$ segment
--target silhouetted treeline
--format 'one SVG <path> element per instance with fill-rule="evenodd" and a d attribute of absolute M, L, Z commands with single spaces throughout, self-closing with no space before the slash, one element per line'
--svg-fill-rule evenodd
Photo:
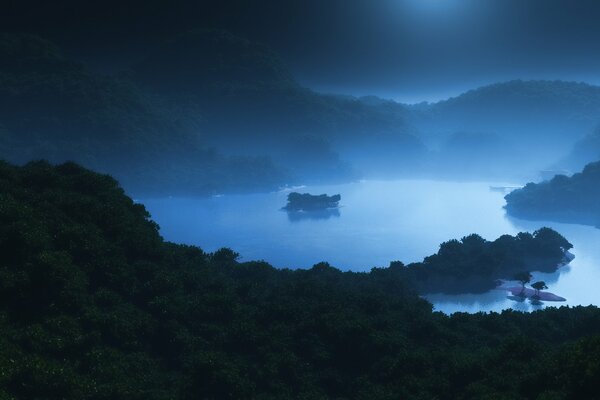
<path fill-rule="evenodd" d="M 397 104 L 367 104 L 358 98 L 320 94 L 300 85 L 277 55 L 264 46 L 223 31 L 199 29 L 185 33 L 151 47 L 143 58 L 132 66 L 131 78 L 152 93 L 168 100 L 189 114 L 203 116 L 199 122 L 204 140 L 226 153 L 268 154 L 280 164 L 290 169 L 304 181 L 346 180 L 357 176 L 367 163 L 358 162 L 349 149 L 362 146 L 362 152 L 369 155 L 371 163 L 378 159 L 393 161 L 395 169 L 415 170 L 426 153 L 425 148 L 405 122 L 404 107 Z"/>
<path fill-rule="evenodd" d="M 594 399 L 598 376 L 597 362 L 600 352 L 600 311 L 594 307 L 550 309 L 529 314 L 517 312 L 449 316 L 431 312 L 431 305 L 417 295 L 405 280 L 405 268 L 397 263 L 365 273 L 342 272 L 323 262 L 308 270 L 278 270 L 263 262 L 238 263 L 235 251 L 223 249 L 209 255 L 198 248 L 164 242 L 143 206 L 132 201 L 111 177 L 95 174 L 72 163 L 55 166 L 39 162 L 20 167 L 0 163 L 0 398 L 89 399 L 316 399 L 339 398 L 368 399 L 477 399 L 488 398 L 533 399 Z"/>
<path fill-rule="evenodd" d="M 337 208 L 341 199 L 341 195 L 338 194 L 330 196 L 325 194 L 317 195 L 313 195 L 306 193 L 290 192 L 287 197 L 288 202 L 284 209 L 290 211 L 306 211 L 325 210 L 331 208 Z"/>
<path fill-rule="evenodd" d="M 570 168 L 578 164 L 577 168 L 600 157 L 600 151 L 592 156 L 589 151 L 578 151 L 579 147 L 575 147 L 580 138 L 591 133 L 600 122 L 598 111 L 600 107 L 600 87 L 584 83 L 537 80 L 514 80 L 480 87 L 443 101 L 412 106 L 408 121 L 419 130 L 418 137 L 428 145 L 439 149 L 433 156 L 433 169 L 439 176 L 472 178 L 529 179 L 536 178 L 538 172 L 557 164 L 562 168 Z M 570 161 L 562 160 L 570 154 Z"/>
<path fill-rule="evenodd" d="M 526 271 L 554 272 L 561 264 L 567 261 L 567 251 L 573 247 L 562 235 L 549 228 L 541 228 L 533 233 L 521 232 L 515 236 L 504 235 L 493 241 L 487 241 L 475 233 L 459 240 L 452 240 L 442 244 L 437 254 L 425 258 L 422 263 L 415 263 L 408 266 L 409 276 L 420 292 L 433 293 L 437 292 L 450 293 L 484 292 L 496 287 L 499 279 L 510 280 L 515 274 Z"/>
<path fill-rule="evenodd" d="M 235 156 L 224 156 L 205 146 L 193 130 L 192 120 L 177 114 L 174 110 L 161 104 L 160 100 L 147 95 L 131 81 L 116 77 L 102 76 L 88 71 L 81 65 L 65 59 L 54 45 L 37 37 L 25 35 L 0 35 L 0 156 L 13 162 L 20 163 L 42 158 L 57 162 L 72 160 L 119 177 L 129 191 L 138 194 L 208 194 L 225 191 L 241 191 L 271 189 L 284 183 L 289 177 L 287 171 L 277 167 L 267 157 Z"/>
<path fill-rule="evenodd" d="M 530 219 L 546 219 L 564 222 L 577 223 L 600 226 L 600 162 L 596 162 L 587 165 L 581 173 L 576 173 L 570 177 L 563 175 L 558 175 L 549 181 L 538 183 L 529 183 L 524 187 L 511 192 L 505 197 L 507 202 L 506 208 L 509 213 L 515 216 Z"/>
<path fill-rule="evenodd" d="M 371 143 L 374 147 L 385 135 L 388 148 L 394 143 L 402 144 L 389 156 L 397 159 L 396 166 L 415 166 L 425 147 L 416 138 L 405 133 L 407 129 L 398 110 L 367 105 L 358 100 L 318 94 L 297 84 L 280 60 L 265 47 L 222 31 L 200 30 L 178 36 L 169 41 L 152 46 L 126 73 L 108 76 L 96 73 L 64 57 L 56 46 L 46 40 L 30 35 L 3 34 L 0 39 L 0 157 L 19 163 L 42 158 L 58 162 L 72 160 L 119 177 L 128 190 L 137 194 L 205 194 L 217 192 L 274 189 L 285 184 L 350 180 L 358 176 L 355 168 L 341 158 L 336 148 L 342 141 Z"/>
<path fill-rule="evenodd" d="M 271 190 L 286 184 L 347 181 L 358 178 L 438 177 L 449 178 L 503 178 L 531 176 L 559 160 L 568 166 L 590 159 L 589 145 L 578 145 L 569 160 L 564 160 L 578 136 L 583 136 L 594 124 L 600 92 L 595 86 L 562 82 L 516 81 L 484 87 L 443 102 L 408 106 L 379 98 L 324 95 L 299 85 L 282 61 L 269 48 L 223 31 L 201 29 L 174 36 L 169 40 L 147 43 L 124 71 L 106 76 L 62 55 L 57 46 L 39 37 L 21 34 L 0 35 L 0 156 L 17 163 L 44 158 L 57 162 L 71 160 L 118 177 L 128 191 L 140 195 L 203 194 Z M 101 49 L 96 58 L 103 60 Z"/>

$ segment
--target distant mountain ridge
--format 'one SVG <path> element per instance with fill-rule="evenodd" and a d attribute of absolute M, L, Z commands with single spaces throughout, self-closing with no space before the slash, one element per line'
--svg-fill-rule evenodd
<path fill-rule="evenodd" d="M 0 156 L 18 164 L 33 159 L 46 158 L 54 162 L 72 160 L 119 177 L 125 187 L 154 192 L 168 186 L 171 193 L 178 187 L 197 193 L 211 193 L 224 191 L 273 189 L 285 184 L 316 181 L 345 181 L 359 177 L 354 167 L 344 160 L 336 147 L 340 142 L 351 141 L 389 148 L 394 142 L 402 155 L 399 166 L 407 166 L 426 150 L 417 138 L 408 134 L 404 116 L 392 109 L 373 107 L 354 100 L 319 94 L 297 84 L 280 60 L 265 47 L 223 31 L 201 30 L 178 36 L 167 42 L 158 44 L 130 70 L 119 76 L 104 76 L 91 72 L 82 65 L 63 57 L 56 46 L 45 40 L 31 35 L 3 35 L 0 39 L 1 60 L 11 59 L 11 63 L 0 63 L 0 104 L 4 106 L 0 114 Z"/>
<path fill-rule="evenodd" d="M 580 81 L 558 80 L 532 79 L 527 80 L 521 79 L 513 79 L 481 86 L 465 91 L 458 95 L 450 97 L 447 99 L 429 103 L 435 105 L 444 105 L 455 104 L 469 100 L 479 99 L 481 95 L 495 96 L 508 93 L 511 90 L 513 95 L 520 96 L 526 95 L 527 96 L 546 95 L 549 91 L 556 95 L 562 95 L 570 92 L 575 88 L 579 89 L 584 92 L 598 94 L 600 91 L 600 86 L 595 85 Z"/>
<path fill-rule="evenodd" d="M 155 193 L 186 191 L 203 194 L 235 191 L 270 190 L 286 184 L 318 182 L 340 182 L 360 178 L 390 178 L 422 176 L 438 178 L 507 179 L 517 176 L 525 179 L 567 157 L 574 145 L 592 131 L 600 117 L 600 87 L 579 83 L 555 81 L 512 81 L 482 87 L 441 102 L 411 106 L 372 96 L 357 97 L 322 94 L 300 85 L 277 55 L 262 45 L 220 30 L 196 30 L 154 45 L 126 72 L 109 76 L 95 73 L 78 62 L 64 57 L 56 45 L 32 35 L 1 35 L 0 48 L 0 157 L 18 163 L 44 158 L 54 162 L 72 160 L 118 177 L 126 188 Z M 592 156 L 575 148 L 572 158 L 584 163 Z"/>
<path fill-rule="evenodd" d="M 576 143 L 594 130 L 600 122 L 600 87 L 578 82 L 534 80 L 515 80 L 480 87 L 443 101 L 407 107 L 411 110 L 408 120 L 419 133 L 418 135 L 429 147 L 440 148 L 442 154 L 447 150 L 457 155 L 452 137 L 458 133 L 465 133 L 477 140 L 473 143 L 463 142 L 464 153 L 471 153 L 475 158 L 479 155 L 489 153 L 479 165 L 470 164 L 463 170 L 492 168 L 505 175 L 519 172 L 513 168 L 518 165 L 521 172 L 528 172 L 523 179 L 534 179 L 533 172 L 552 167 L 560 160 L 567 156 Z M 581 164 L 595 160 L 581 153 L 573 155 L 574 159 L 581 156 Z M 487 136 L 490 146 L 486 149 L 480 147 L 481 138 Z M 493 138 L 502 140 L 502 145 L 497 147 Z"/>
<path fill-rule="evenodd" d="M 55 45 L 39 37 L 28 35 L 0 35 L 0 158 L 17 163 L 46 158 L 52 162 L 75 161 L 120 178 L 128 190 L 137 194 L 178 193 L 208 194 L 234 190 L 242 191 L 272 188 L 285 182 L 288 175 L 264 158 L 231 157 L 216 153 L 198 140 L 192 130 L 193 117 L 180 115 L 162 104 L 160 100 L 147 95 L 132 82 L 121 77 L 100 75 L 89 71 L 82 65 L 63 56 Z"/>
<path fill-rule="evenodd" d="M 496 122 L 501 130 L 521 125 L 524 121 L 518 121 L 515 117 L 523 118 L 528 123 L 532 123 L 542 117 L 554 123 L 560 122 L 561 126 L 572 126 L 581 128 L 580 136 L 588 132 L 600 122 L 600 87 L 580 82 L 537 80 L 513 80 L 479 87 L 442 101 L 419 106 L 414 116 L 415 121 L 436 120 L 442 119 L 451 125 L 446 129 L 489 128 L 489 122 Z M 508 115 L 513 117 L 507 120 Z"/>

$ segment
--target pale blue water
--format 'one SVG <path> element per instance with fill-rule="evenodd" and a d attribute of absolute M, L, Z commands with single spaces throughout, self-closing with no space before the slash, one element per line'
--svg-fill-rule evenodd
<path fill-rule="evenodd" d="M 229 247 L 240 253 L 242 260 L 264 260 L 277 267 L 307 268 L 323 260 L 343 270 L 368 271 L 374 266 L 387 266 L 392 259 L 408 263 L 422 260 L 425 256 L 435 253 L 442 242 L 474 233 L 492 241 L 500 235 L 534 230 L 544 226 L 552 227 L 567 237 L 574 245 L 575 261 L 553 274 L 534 273 L 534 279 L 547 281 L 549 291 L 568 299 L 563 303 L 545 303 L 552 306 L 600 304 L 600 291 L 595 290 L 595 283 L 600 281 L 600 230 L 588 226 L 523 221 L 507 217 L 503 208 L 503 193 L 491 191 L 489 186 L 502 186 L 497 183 L 463 183 L 419 180 L 369 181 L 342 185 L 297 188 L 299 192 L 342 194 L 341 209 L 315 215 L 289 214 L 279 209 L 286 204 L 287 190 L 275 193 L 228 196 L 199 199 L 172 198 L 141 200 L 161 227 L 161 233 L 169 241 L 197 245 L 207 251 Z M 436 309 L 448 313 L 458 311 L 497 311 L 508 308 L 527 310 L 535 309 L 528 302 L 520 303 L 507 299 L 504 291 L 495 290 L 482 295 L 428 295 Z"/>

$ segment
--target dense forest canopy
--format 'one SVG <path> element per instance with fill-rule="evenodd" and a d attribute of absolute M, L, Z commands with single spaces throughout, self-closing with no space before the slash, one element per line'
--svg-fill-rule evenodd
<path fill-rule="evenodd" d="M 0 65 L 0 93 L 3 158 L 20 163 L 39 158 L 61 161 L 73 160 L 120 177 L 128 190 L 138 193 L 175 194 L 179 192 L 206 194 L 217 192 L 273 189 L 285 184 L 314 181 L 348 180 L 356 177 L 356 171 L 332 149 L 332 141 L 354 138 L 367 142 L 367 135 L 384 135 L 401 144 L 393 156 L 405 154 L 414 156 L 399 159 L 398 167 L 410 165 L 415 156 L 423 154 L 424 148 L 416 138 L 403 133 L 405 124 L 395 111 L 366 105 L 357 100 L 320 95 L 296 84 L 280 61 L 267 48 L 221 31 L 194 31 L 157 46 L 128 72 L 117 76 L 100 75 L 62 56 L 54 44 L 34 36 L 6 34 L 0 37 L 3 60 L 11 60 Z"/>
<path fill-rule="evenodd" d="M 320 94 L 300 85 L 281 59 L 270 48 L 221 30 L 199 29 L 147 44 L 122 72 L 106 75 L 62 54 L 57 45 L 34 35 L 2 34 L 0 44 L 0 157 L 20 164 L 37 158 L 60 162 L 71 160 L 118 177 L 128 191 L 137 195 L 205 194 L 270 190 L 289 184 L 320 182 L 343 182 L 360 178 L 393 178 L 411 176 L 478 179 L 533 178 L 537 172 L 565 160 L 572 146 L 590 132 L 599 109 L 600 93 L 595 86 L 563 82 L 517 81 L 481 88 L 442 102 L 409 106 L 380 98 Z M 591 161 L 597 157 L 579 146 L 570 154 L 573 159 Z M 523 152 L 533 142 L 540 151 Z"/>
<path fill-rule="evenodd" d="M 553 221 L 600 226 L 600 24 L 600 5 L 591 0 L 427 0 L 264 0 L 252 2 L 245 0 L 5 0 L 0 8 L 0 400 L 346 399 L 367 400 L 597 400 L 600 377 L 600 313 L 595 285 L 600 278 L 597 228 L 562 224 Z M 364 260 L 399 259 L 358 273 L 337 268 L 325 260 L 303 269 L 324 255 L 361 269 Z M 276 268 L 252 253 L 289 268 Z M 454 309 L 497 312 L 449 313 Z"/>
<path fill-rule="evenodd" d="M 549 228 L 542 228 L 533 233 L 521 232 L 515 236 L 505 235 L 493 241 L 487 241 L 475 233 L 459 240 L 452 240 L 441 244 L 438 253 L 425 258 L 423 262 L 408 265 L 409 278 L 418 291 L 428 293 L 442 292 L 447 293 L 483 292 L 496 287 L 499 279 L 510 280 L 517 274 L 528 271 L 554 272 L 560 265 L 568 260 L 567 251 L 573 247 L 563 236 Z"/>
<path fill-rule="evenodd" d="M 306 193 L 290 192 L 287 197 L 287 204 L 284 208 L 285 210 L 294 211 L 306 211 L 323 210 L 331 208 L 337 208 L 341 199 L 341 195 L 339 194 L 329 196 L 326 194 L 314 195 Z"/>
<path fill-rule="evenodd" d="M 522 218 L 537 219 L 546 219 L 600 226 L 600 162 L 595 162 L 587 165 L 582 171 L 571 176 L 559 175 L 550 180 L 539 183 L 529 183 L 524 187 L 509 193 L 506 197 L 506 208 L 509 213 Z"/>
<path fill-rule="evenodd" d="M 225 248 L 209 255 L 198 248 L 164 242 L 143 205 L 133 202 L 110 176 L 95 174 L 70 162 L 55 167 L 39 161 L 23 167 L 0 164 L 0 396 L 5 398 L 92 399 L 364 398 L 467 399 L 496 398 L 549 399 L 588 398 L 598 379 L 597 359 L 600 352 L 600 313 L 596 307 L 559 308 L 526 314 L 517 312 L 448 316 L 432 312 L 431 304 L 419 297 L 406 279 L 406 268 L 398 263 L 366 273 L 342 272 L 323 262 L 308 270 L 278 270 L 263 262 L 238 263 L 236 252 Z M 478 238 L 463 239 L 464 246 Z M 443 248 L 435 258 L 445 257 Z"/>
<path fill-rule="evenodd" d="M 243 191 L 270 188 L 282 184 L 288 177 L 287 171 L 277 167 L 267 158 L 224 156 L 204 146 L 192 131 L 193 121 L 189 118 L 182 118 L 145 93 L 132 82 L 121 78 L 99 75 L 88 71 L 81 65 L 65 59 L 51 43 L 37 37 L 26 35 L 1 35 L 0 43 L 0 68 L 0 124 L 2 128 L 0 142 L 0 157 L 10 161 L 20 163 L 43 158 L 58 162 L 73 160 L 120 177 L 129 191 L 142 194 L 171 193 L 207 194 L 227 190 Z"/>
<path fill-rule="evenodd" d="M 537 171 L 552 168 L 579 168 L 586 163 L 598 160 L 599 154 L 583 150 L 575 145 L 595 129 L 600 122 L 600 87 L 584 83 L 541 80 L 514 80 L 480 87 L 443 101 L 413 106 L 409 120 L 420 132 L 419 136 L 426 144 L 441 148 L 437 165 L 451 176 L 486 176 L 503 177 L 512 176 L 521 179 L 538 179 Z M 570 162 L 564 159 L 570 154 Z"/>

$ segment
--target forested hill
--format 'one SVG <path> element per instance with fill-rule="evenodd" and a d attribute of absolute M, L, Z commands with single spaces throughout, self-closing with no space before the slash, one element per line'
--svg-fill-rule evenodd
<path fill-rule="evenodd" d="M 423 112 L 422 118 L 431 120 L 431 124 L 443 122 L 448 130 L 457 129 L 493 130 L 497 132 L 512 132 L 516 135 L 527 130 L 529 126 L 545 127 L 546 131 L 530 132 L 528 136 L 537 136 L 555 139 L 558 134 L 567 134 L 564 129 L 571 129 L 573 136 L 583 135 L 594 129 L 600 120 L 600 87 L 584 83 L 563 81 L 533 80 L 514 80 L 480 87 L 443 101 L 419 106 L 417 109 Z"/>
<path fill-rule="evenodd" d="M 577 145 L 586 135 L 590 135 L 600 122 L 600 87 L 578 82 L 531 80 L 515 80 L 489 85 L 474 89 L 444 101 L 411 106 L 411 116 L 407 119 L 419 132 L 419 136 L 427 145 L 439 148 L 438 160 L 434 169 L 441 175 L 473 177 L 496 177 L 502 179 L 513 177 L 518 180 L 537 179 L 539 171 L 551 168 L 580 168 L 586 163 L 597 160 L 599 150 L 590 150 L 586 144 L 594 141 L 593 136 Z"/>
<path fill-rule="evenodd" d="M 600 162 L 594 162 L 587 165 L 582 171 L 571 176 L 559 175 L 550 180 L 539 183 L 529 183 L 524 187 L 510 193 L 505 197 L 507 202 L 506 209 L 511 214 L 523 218 L 553 220 L 565 222 L 586 224 L 600 227 Z"/>
<path fill-rule="evenodd" d="M 220 30 L 197 30 L 180 35 L 151 47 L 146 56 L 132 66 L 131 77 L 143 87 L 190 107 L 197 106 L 210 128 L 206 133 L 216 132 L 220 134 L 241 138 L 247 135 L 259 140 L 261 136 L 276 137 L 314 134 L 326 138 L 341 138 L 352 141 L 353 137 L 395 133 L 398 137 L 407 133 L 402 106 L 392 102 L 374 104 L 357 98 L 321 94 L 312 91 L 296 82 L 279 57 L 264 46 Z"/>
<path fill-rule="evenodd" d="M 204 145 L 193 130 L 194 118 L 179 113 L 148 95 L 131 81 L 117 77 L 98 75 L 87 70 L 82 65 L 63 57 L 55 45 L 38 37 L 27 35 L 0 35 L 0 157 L 18 163 L 44 158 L 56 162 L 72 160 L 119 177 L 129 191 L 138 194 L 210 194 L 215 192 L 269 189 L 279 186 L 290 178 L 287 172 L 264 157 L 234 157 L 219 154 Z"/>
<path fill-rule="evenodd" d="M 146 56 L 132 66 L 132 78 L 143 87 L 185 108 L 186 112 L 202 116 L 200 124 L 205 140 L 225 152 L 255 152 L 266 151 L 276 160 L 309 177 L 341 169 L 337 156 L 355 166 L 359 173 L 380 160 L 388 161 L 398 171 L 413 170 L 426 154 L 424 145 L 414 136 L 415 132 L 406 122 L 407 111 L 404 106 L 393 102 L 373 104 L 358 98 L 321 94 L 304 87 L 295 80 L 279 57 L 264 46 L 220 30 L 197 30 L 185 33 L 151 47 Z M 369 160 L 364 162 L 357 152 Z"/>
<path fill-rule="evenodd" d="M 527 399 L 593 399 L 599 376 L 597 359 L 600 355 L 600 312 L 596 307 L 550 309 L 529 314 L 507 311 L 500 314 L 456 314 L 450 317 L 431 311 L 431 305 L 416 295 L 405 283 L 401 263 L 363 273 L 342 272 L 322 262 L 309 270 L 277 270 L 263 262 L 238 263 L 236 252 L 225 249 L 207 255 L 201 249 L 164 242 L 143 206 L 132 201 L 111 177 L 96 174 L 71 163 L 55 166 L 38 162 L 19 168 L 0 162 L 0 397 L 20 399 L 40 398 L 51 399 L 327 399 L 471 399 L 494 398 Z"/>
<path fill-rule="evenodd" d="M 172 195 L 273 190 L 286 184 L 342 182 L 360 178 L 436 177 L 492 179 L 528 176 L 565 158 L 576 141 L 585 135 L 600 118 L 600 89 L 589 85 L 563 82 L 515 81 L 474 90 L 444 102 L 412 107 L 371 97 L 360 98 L 321 94 L 300 85 L 277 56 L 264 46 L 219 30 L 195 30 L 147 45 L 127 70 L 114 75 L 102 75 L 63 55 L 56 45 L 33 35 L 0 34 L 0 157 L 16 163 L 45 158 L 54 162 L 73 160 L 86 166 L 116 176 L 130 193 L 137 195 Z M 589 158 L 590 151 L 574 151 L 574 161 Z M 590 137 L 582 146 L 596 139 Z"/>
<path fill-rule="evenodd" d="M 411 167 L 426 151 L 420 141 L 410 134 L 398 107 L 372 106 L 358 100 L 318 94 L 297 84 L 280 60 L 265 47 L 222 31 L 202 30 L 187 33 L 149 47 L 145 55 L 124 73 L 111 76 L 99 75 L 64 57 L 54 44 L 34 36 L 7 34 L 0 36 L 0 115 L 0 156 L 17 163 L 41 158 L 59 161 L 72 160 L 119 177 L 129 191 L 169 194 L 183 193 L 202 194 L 218 192 L 274 189 L 284 184 L 317 181 L 345 181 L 357 177 L 357 170 L 339 156 L 339 142 L 348 143 L 353 147 L 380 148 L 387 150 L 380 158 L 398 160 L 396 167 Z"/>

